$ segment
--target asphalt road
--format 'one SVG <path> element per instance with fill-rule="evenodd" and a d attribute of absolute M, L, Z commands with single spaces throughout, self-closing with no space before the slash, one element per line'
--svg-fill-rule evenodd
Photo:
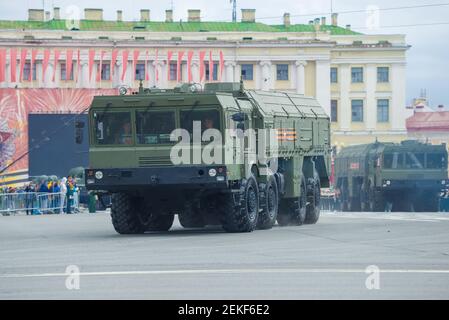
<path fill-rule="evenodd" d="M 157 233 L 134 236 L 120 236 L 113 231 L 108 213 L 66 216 L 0 216 L 0 299 L 307 299 L 449 299 L 449 214 L 413 214 L 407 213 L 379 214 L 358 213 L 348 214 L 324 214 L 317 225 L 281 228 L 245 234 L 227 234 L 216 228 L 201 230 L 184 230 L 177 222 L 170 233 Z M 80 271 L 79 290 L 68 290 L 77 286 L 76 275 L 67 279 L 66 268 L 73 265 Z M 377 266 L 381 274 L 365 273 L 367 266 Z M 368 276 L 368 284 L 377 289 L 368 290 L 366 285 Z"/>

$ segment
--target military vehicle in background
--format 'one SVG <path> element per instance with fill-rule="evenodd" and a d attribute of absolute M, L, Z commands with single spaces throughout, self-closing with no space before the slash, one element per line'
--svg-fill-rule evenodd
<path fill-rule="evenodd" d="M 138 92 L 127 94 L 124 89 L 119 96 L 98 96 L 94 98 L 89 111 L 90 145 L 89 152 L 90 168 L 86 169 L 86 189 L 112 193 L 111 217 L 114 228 L 119 234 L 135 234 L 150 231 L 168 231 L 173 223 L 174 215 L 178 214 L 181 225 L 187 228 L 200 228 L 206 225 L 220 225 L 228 232 L 250 232 L 256 229 L 270 229 L 277 221 L 281 226 L 290 225 L 313 224 L 318 221 L 320 213 L 320 188 L 329 186 L 330 148 L 330 119 L 315 99 L 288 93 L 245 90 L 242 83 L 213 83 L 201 88 L 197 85 L 183 84 L 171 90 L 145 89 L 141 85 Z M 173 140 L 173 130 L 180 128 L 185 130 L 188 139 L 195 136 L 195 122 L 199 124 L 203 141 L 198 144 L 187 144 L 193 153 L 187 156 L 190 160 L 199 147 L 201 155 L 215 138 L 205 138 L 205 130 L 213 128 L 223 135 L 223 141 L 214 152 L 222 153 L 224 159 L 244 159 L 236 163 L 225 160 L 211 164 L 201 157 L 198 162 L 175 164 L 172 157 L 174 148 L 179 148 L 179 140 Z M 264 148 L 257 144 L 256 151 L 245 137 L 242 141 L 241 136 L 253 130 L 258 143 L 268 138 L 261 133 L 267 129 L 275 132 L 274 145 L 267 143 Z M 265 151 L 269 161 L 264 161 L 259 157 L 260 151 Z"/>
<path fill-rule="evenodd" d="M 432 145 L 415 141 L 404 141 L 399 144 L 378 142 L 371 144 L 351 146 L 342 149 L 335 159 L 335 175 L 339 198 L 343 211 L 385 211 L 388 203 L 392 211 L 438 212 L 440 194 L 446 186 L 448 175 L 448 152 L 445 144 L 439 145 Z"/>

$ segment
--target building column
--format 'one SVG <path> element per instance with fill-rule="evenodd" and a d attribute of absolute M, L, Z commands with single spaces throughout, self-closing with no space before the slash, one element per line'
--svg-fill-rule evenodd
<path fill-rule="evenodd" d="M 234 78 L 236 82 L 240 82 L 241 78 L 241 65 L 240 65 L 236 62 L 234 69 Z"/>
<path fill-rule="evenodd" d="M 305 93 L 305 67 L 307 64 L 307 62 L 305 61 L 299 60 L 301 61 L 296 61 L 295 66 L 296 64 L 296 93 L 304 95 Z"/>
<path fill-rule="evenodd" d="M 376 92 L 377 74 L 377 70 L 375 64 L 368 64 L 366 67 L 366 105 L 365 109 L 366 115 L 365 114 L 366 124 L 366 130 L 375 130 L 377 122 L 377 106 L 375 92 Z"/>
<path fill-rule="evenodd" d="M 240 81 L 235 79 L 235 72 L 236 62 L 234 61 L 226 61 L 225 64 L 225 81 L 230 82 L 235 82 Z"/>
<path fill-rule="evenodd" d="M 325 111 L 328 116 L 330 116 L 331 85 L 330 80 L 330 60 L 317 60 L 315 70 L 316 68 L 316 81 L 315 86 L 316 94 L 316 98 Z"/>
<path fill-rule="evenodd" d="M 192 79 L 194 83 L 198 83 L 200 82 L 199 65 L 199 61 L 192 61 L 191 68 L 192 75 Z"/>
<path fill-rule="evenodd" d="M 350 129 L 352 120 L 351 119 L 352 116 L 351 105 L 349 94 L 351 83 L 351 75 L 350 68 L 349 64 L 341 64 L 340 67 L 340 75 L 339 79 L 340 87 L 340 102 L 338 106 L 340 109 L 339 116 L 340 114 L 340 127 L 342 131 L 349 131 Z"/>
<path fill-rule="evenodd" d="M 166 83 L 167 75 L 165 68 L 166 68 L 165 61 L 155 61 L 153 62 L 154 70 L 154 79 L 156 79 L 156 85 L 158 88 L 165 89 L 167 85 Z M 158 77 L 157 75 L 158 73 Z"/>
<path fill-rule="evenodd" d="M 391 124 L 393 130 L 406 130 L 406 114 L 405 110 L 406 106 L 406 63 L 405 62 L 401 63 L 397 63 L 392 65 L 391 81 L 392 95 L 392 99 L 390 105 Z"/>
<path fill-rule="evenodd" d="M 271 61 L 262 61 L 259 63 L 262 70 L 261 75 L 261 80 L 260 78 L 261 84 L 261 89 L 265 91 L 269 91 L 271 84 L 271 68 L 272 64 Z"/>

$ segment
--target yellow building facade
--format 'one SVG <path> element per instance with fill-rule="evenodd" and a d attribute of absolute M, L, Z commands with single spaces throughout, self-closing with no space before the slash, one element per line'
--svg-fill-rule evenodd
<path fill-rule="evenodd" d="M 189 10 L 187 22 L 174 22 L 172 11 L 166 10 L 166 21 L 151 21 L 150 10 L 142 9 L 140 22 L 127 22 L 122 20 L 122 12 L 118 10 L 116 21 L 104 21 L 102 9 L 85 9 L 84 18 L 67 20 L 60 16 L 60 9 L 56 8 L 50 17 L 41 10 L 29 10 L 29 21 L 0 21 L 0 47 L 9 50 L 15 47 L 19 53 L 24 48 L 29 49 L 24 59 L 30 60 L 33 49 L 48 48 L 60 52 L 59 61 L 51 58 L 46 69 L 46 77 L 42 76 L 44 56 L 42 49 L 37 51 L 35 59 L 35 79 L 20 82 L 11 78 L 11 56 L 6 54 L 6 80 L 0 84 L 0 88 L 117 88 L 121 86 L 137 88 L 138 84 L 132 53 L 137 50 L 140 54 L 137 63 L 149 76 L 142 76 L 147 87 L 173 88 L 178 82 L 188 79 L 190 70 L 193 82 L 222 81 L 239 81 L 243 77 L 246 88 L 262 90 L 277 90 L 294 92 L 317 98 L 332 120 L 333 144 L 338 148 L 350 145 L 375 141 L 399 141 L 406 138 L 406 53 L 409 48 L 403 35 L 364 35 L 345 27 L 338 26 L 338 14 L 332 15 L 330 24 L 325 16 L 305 24 L 291 24 L 289 14 L 285 14 L 278 25 L 268 25 L 257 22 L 255 10 L 242 10 L 242 20 L 238 22 L 202 22 L 200 10 Z M 66 53 L 68 49 L 80 52 L 79 62 L 74 58 L 73 69 L 77 76 L 68 80 L 64 79 Z M 199 52 L 206 52 L 206 64 L 211 52 L 217 73 L 202 79 Z M 107 72 L 109 77 L 103 76 L 102 65 L 111 63 L 113 50 L 132 52 L 126 61 L 119 57 Z M 100 81 L 91 76 L 89 50 L 94 50 L 93 64 L 102 70 Z M 174 77 L 177 55 L 181 51 L 185 53 L 180 64 L 181 79 Z M 188 61 L 187 54 L 190 50 L 194 52 L 192 59 Z M 170 52 L 174 55 L 171 61 L 166 58 Z"/>

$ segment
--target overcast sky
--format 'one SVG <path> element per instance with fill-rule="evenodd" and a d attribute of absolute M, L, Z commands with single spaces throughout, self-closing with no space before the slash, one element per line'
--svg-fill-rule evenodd
<path fill-rule="evenodd" d="M 340 12 L 339 23 L 342 27 L 350 23 L 354 30 L 364 33 L 383 33 L 406 34 L 408 43 L 412 46 L 407 55 L 408 66 L 407 71 L 408 76 L 407 87 L 407 104 L 413 98 L 419 96 L 421 88 L 427 89 L 427 95 L 432 106 L 442 104 L 449 107 L 449 0 L 428 0 L 424 1 L 412 0 L 333 0 L 333 12 Z M 112 20 L 116 18 L 116 10 L 122 9 L 125 20 L 139 20 L 139 9 L 146 8 L 151 10 L 151 20 L 165 20 L 165 10 L 174 7 L 174 15 L 176 20 L 182 19 L 186 21 L 187 9 L 202 9 L 202 20 L 231 20 L 232 7 L 228 0 L 192 0 L 188 1 L 174 0 L 129 0 L 125 1 L 113 0 L 102 1 L 82 0 L 0 0 L 0 20 L 27 20 L 27 8 L 42 8 L 44 2 L 47 10 L 51 10 L 53 6 L 61 7 L 62 16 L 69 5 L 77 5 L 82 11 L 86 7 L 102 7 L 104 11 L 104 18 Z M 278 24 L 282 22 L 282 16 L 284 12 L 289 12 L 293 15 L 299 15 L 318 14 L 309 16 L 292 17 L 292 23 L 305 23 L 314 18 L 331 11 L 331 0 L 278 0 L 270 2 L 263 2 L 259 0 L 237 0 L 240 19 L 240 8 L 255 8 L 258 21 L 263 23 Z M 367 16 L 365 12 L 353 13 L 340 13 L 345 11 L 365 10 L 370 6 L 376 6 L 382 9 L 396 7 L 406 7 L 427 4 L 448 4 L 446 6 L 380 11 L 380 27 L 370 31 L 366 26 Z M 410 25 L 434 23 L 447 23 L 438 25 L 416 26 Z"/>

